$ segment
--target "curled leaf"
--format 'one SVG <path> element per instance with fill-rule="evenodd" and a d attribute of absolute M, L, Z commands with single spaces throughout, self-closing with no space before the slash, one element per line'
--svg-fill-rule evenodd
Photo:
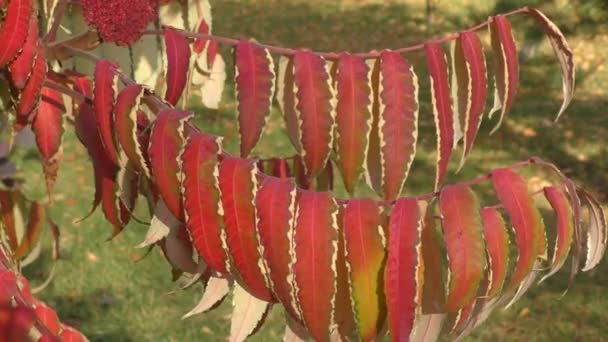
<path fill-rule="evenodd" d="M 103 143 L 104 148 L 109 158 L 115 165 L 119 165 L 118 153 L 115 145 L 113 131 L 113 108 L 116 100 L 118 76 L 116 72 L 117 65 L 105 59 L 100 59 L 96 64 L 94 74 L 94 91 L 93 105 L 97 122 L 99 133 Z"/>
<path fill-rule="evenodd" d="M 28 32 L 27 36 L 20 54 L 10 63 L 9 68 L 12 85 L 18 89 L 23 89 L 32 70 L 36 55 L 38 52 L 38 24 L 36 16 L 32 16 L 29 23 Z"/>
<path fill-rule="evenodd" d="M 137 121 L 138 111 L 144 92 L 143 87 L 137 84 L 133 84 L 125 87 L 118 95 L 114 109 L 115 132 L 117 140 L 123 152 L 137 171 L 142 173 L 145 177 L 150 177 L 150 171 L 144 157 L 143 153 L 144 147 L 141 146 L 140 141 L 137 135 L 138 133 Z"/>
<path fill-rule="evenodd" d="M 509 238 L 505 222 L 501 214 L 496 208 L 490 207 L 486 207 L 481 210 L 481 214 L 484 230 L 484 236 L 486 243 L 486 249 L 488 257 L 488 284 L 485 293 L 486 297 L 491 298 L 497 296 L 502 289 L 507 275 L 509 259 Z"/>

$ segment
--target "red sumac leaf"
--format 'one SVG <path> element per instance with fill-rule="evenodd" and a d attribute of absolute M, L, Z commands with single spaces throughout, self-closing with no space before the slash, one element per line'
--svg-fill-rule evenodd
<path fill-rule="evenodd" d="M 47 67 L 43 54 L 43 48 L 39 45 L 36 54 L 36 55 L 32 69 L 28 79 L 19 97 L 19 101 L 16 114 L 18 118 L 27 118 L 38 105 L 40 98 L 40 94 L 43 83 L 46 77 Z"/>
<path fill-rule="evenodd" d="M 556 239 L 550 272 L 544 276 L 541 281 L 554 274 L 562 267 L 565 262 L 573 242 L 574 226 L 574 221 L 573 212 L 567 196 L 561 188 L 556 186 L 550 186 L 543 189 L 546 198 L 555 212 L 556 218 Z"/>
<path fill-rule="evenodd" d="M 494 92 L 494 105 L 490 112 L 490 118 L 496 110 L 501 110 L 500 116 L 498 121 L 492 132 L 496 131 L 500 126 L 504 118 L 505 113 L 509 111 L 515 99 L 519 82 L 519 67 L 517 49 L 515 41 L 511 30 L 511 26 L 507 18 L 501 15 L 493 16 L 489 26 L 491 37 L 494 60 L 495 94 Z"/>
<path fill-rule="evenodd" d="M 541 216 L 538 210 L 534 205 L 534 201 L 528 192 L 527 186 L 524 179 L 514 171 L 508 168 L 493 170 L 491 176 L 494 188 L 498 197 L 502 203 L 509 216 L 515 237 L 515 243 L 519 254 L 516 263 L 515 267 L 508 286 L 509 291 L 515 289 L 525 278 L 532 271 L 537 255 L 542 254 L 541 244 L 544 243 L 544 227 Z"/>
<path fill-rule="evenodd" d="M 118 172 L 115 171 L 111 173 L 103 175 L 100 181 L 100 196 L 103 213 L 109 223 L 111 223 L 114 228 L 113 237 L 117 236 L 128 222 L 130 218 L 130 213 L 128 209 L 120 199 L 117 193 L 118 184 L 117 179 Z"/>
<path fill-rule="evenodd" d="M 335 97 L 327 64 L 323 58 L 311 52 L 302 50 L 295 53 L 293 58 L 294 72 L 294 85 L 296 97 L 296 110 L 301 132 L 302 156 L 308 177 L 312 178 L 319 174 L 325 166 L 330 154 L 333 143 L 333 136 L 335 116 Z"/>
<path fill-rule="evenodd" d="M 23 89 L 32 71 L 33 66 L 38 49 L 38 24 L 36 16 L 32 16 L 29 24 L 27 36 L 20 54 L 10 63 L 9 68 L 11 80 L 14 87 L 18 89 Z"/>
<path fill-rule="evenodd" d="M 509 260 L 509 237 L 504 219 L 498 210 L 492 207 L 486 207 L 481 210 L 481 214 L 484 230 L 484 236 L 486 244 L 486 249 L 488 257 L 488 284 L 485 293 L 486 297 L 491 298 L 497 296 L 502 289 L 507 275 Z"/>
<path fill-rule="evenodd" d="M 94 94 L 93 103 L 100 136 L 107 154 L 110 159 L 115 165 L 119 165 L 118 154 L 117 149 L 115 145 L 113 131 L 113 109 L 117 94 L 117 89 L 118 75 L 116 72 L 117 65 L 105 59 L 100 59 L 96 64 L 94 74 Z"/>
<path fill-rule="evenodd" d="M 164 32 L 167 60 L 167 86 L 165 96 L 166 101 L 175 106 L 181 96 L 186 85 L 189 68 L 190 53 L 190 47 L 185 37 L 177 31 L 167 27 Z"/>
<path fill-rule="evenodd" d="M 568 44 L 563 34 L 558 27 L 541 12 L 534 8 L 528 8 L 527 14 L 533 17 L 536 21 L 543 29 L 552 46 L 554 52 L 560 63 L 562 74 L 563 102 L 555 120 L 558 120 L 570 103 L 574 95 L 575 75 L 575 69 L 572 50 Z"/>
<path fill-rule="evenodd" d="M 338 59 L 336 80 L 337 84 L 336 131 L 335 144 L 336 144 L 337 162 L 347 191 L 352 194 L 362 173 L 369 142 L 369 134 L 372 122 L 371 105 L 371 91 L 368 80 L 369 68 L 363 59 L 343 52 Z"/>
<path fill-rule="evenodd" d="M 144 93 L 144 89 L 141 85 L 133 84 L 125 87 L 118 95 L 114 109 L 115 134 L 118 142 L 127 158 L 135 167 L 137 171 L 150 178 L 150 171 L 143 154 L 144 147 L 140 143 L 138 136 L 138 131 L 137 122 L 138 110 Z"/>
<path fill-rule="evenodd" d="M 179 157 L 184 144 L 185 136 L 185 125 L 193 116 L 191 112 L 177 110 L 175 109 L 164 109 L 159 112 L 156 119 L 153 124 L 148 149 L 151 167 L 151 172 L 160 195 L 163 199 L 172 214 L 181 221 L 183 221 L 183 209 L 180 188 L 182 173 Z"/>
<path fill-rule="evenodd" d="M 372 122 L 369 140 L 366 163 L 365 164 L 365 176 L 366 182 L 370 188 L 380 195 L 383 193 L 382 186 L 382 167 L 381 162 L 379 122 L 380 118 L 380 101 L 379 97 L 380 87 L 380 69 L 381 63 L 379 58 L 375 59 L 369 60 L 367 62 L 370 66 L 370 74 L 369 79 L 372 92 Z"/>
<path fill-rule="evenodd" d="M 455 312 L 462 308 L 474 299 L 482 279 L 485 266 L 485 254 L 484 241 L 482 235 L 483 230 L 479 210 L 479 202 L 475 194 L 469 187 L 461 185 L 446 186 L 441 191 L 439 199 L 440 212 L 442 216 L 442 225 L 448 258 L 448 265 L 450 272 L 449 292 L 445 307 L 447 312 Z"/>
<path fill-rule="evenodd" d="M 485 59 L 480 39 L 475 32 L 470 31 L 460 32 L 458 39 L 455 42 L 454 48 L 453 65 L 453 76 L 456 80 L 455 84 L 457 88 L 452 90 L 455 94 L 454 100 L 456 116 L 458 117 L 460 128 L 461 126 L 464 141 L 463 146 L 463 152 L 460 164 L 462 166 L 465 160 L 471 152 L 482 118 L 487 96 L 487 83 Z"/>
<path fill-rule="evenodd" d="M 272 161 L 272 172 L 273 176 L 280 178 L 284 178 L 291 177 L 291 173 L 289 165 L 287 160 L 282 158 L 274 158 Z"/>
<path fill-rule="evenodd" d="M 601 261 L 604 255 L 608 241 L 608 227 L 605 215 L 601 205 L 598 200 L 583 188 L 579 188 L 579 194 L 582 201 L 588 208 L 589 212 L 588 218 L 589 222 L 586 228 L 586 244 L 587 256 L 582 271 L 589 271 L 595 268 Z"/>
<path fill-rule="evenodd" d="M 261 255 L 258 247 L 259 241 L 256 230 L 256 215 L 254 203 L 257 186 L 255 175 L 257 171 L 254 160 L 229 157 L 225 157 L 219 165 L 219 183 L 224 214 L 227 247 L 238 278 L 253 295 L 265 301 L 274 301 L 268 285 L 266 271 L 261 264 Z"/>
<path fill-rule="evenodd" d="M 84 342 L 89 340 L 81 333 L 75 329 L 69 326 L 62 324 L 62 331 L 60 336 L 62 341 L 67 342 Z"/>
<path fill-rule="evenodd" d="M 336 217 L 338 209 L 335 200 L 330 192 L 316 192 L 303 190 L 299 193 L 294 230 L 294 242 L 295 260 L 293 264 L 295 291 L 300 313 L 304 323 L 313 338 L 318 341 L 329 341 L 330 330 L 334 320 L 333 313 L 335 305 L 336 285 L 336 266 L 338 235 Z"/>
<path fill-rule="evenodd" d="M 382 51 L 380 58 L 379 91 L 379 105 L 381 110 L 379 114 L 378 127 L 380 142 L 380 156 L 382 175 L 381 180 L 385 199 L 392 200 L 400 195 L 415 155 L 418 130 L 417 124 L 418 118 L 418 81 L 417 77 L 408 61 L 397 52 L 389 51 Z"/>
<path fill-rule="evenodd" d="M 374 340 L 381 330 L 386 314 L 386 309 L 382 292 L 382 268 L 384 264 L 385 252 L 384 248 L 385 240 L 382 224 L 381 210 L 375 201 L 368 199 L 351 199 L 345 207 L 342 220 L 342 226 L 345 242 L 346 257 L 349 273 L 349 280 L 352 293 L 353 311 L 355 313 L 358 331 L 363 341 L 369 341 Z"/>
<path fill-rule="evenodd" d="M 353 340 L 358 336 L 356 320 L 354 313 L 350 290 L 349 269 L 346 259 L 345 240 L 343 222 L 344 207 L 339 205 L 339 210 L 337 215 L 338 231 L 337 256 L 336 259 L 336 289 L 334 310 L 333 317 L 336 326 L 331 335 L 332 339 L 340 338 L 343 341 Z"/>
<path fill-rule="evenodd" d="M 235 67 L 235 96 L 237 103 L 238 118 L 240 137 L 240 152 L 242 157 L 247 157 L 260 139 L 264 127 L 270 113 L 275 84 L 274 63 L 268 50 L 252 42 L 242 39 L 236 46 L 234 51 Z"/>
<path fill-rule="evenodd" d="M 422 219 L 417 201 L 412 198 L 402 198 L 397 200 L 393 206 L 389 222 L 387 252 L 387 258 L 384 276 L 384 291 L 386 298 L 388 313 L 389 329 L 392 341 L 409 341 L 412 335 L 415 319 L 419 316 L 422 292 L 424 267 L 421 252 L 421 241 Z"/>
<path fill-rule="evenodd" d="M 0 45 L 2 49 L 0 53 L 0 69 L 3 68 L 19 54 L 26 40 L 30 21 L 33 11 L 33 0 L 11 0 L 6 10 L 6 15 L 0 28 Z"/>
<path fill-rule="evenodd" d="M 265 177 L 255 199 L 258 221 L 257 226 L 264 263 L 269 273 L 269 281 L 274 294 L 283 305 L 292 318 L 300 319 L 297 310 L 297 305 L 293 296 L 293 275 L 290 269 L 292 258 L 295 211 L 296 187 L 292 179 L 287 178 Z"/>
<path fill-rule="evenodd" d="M 433 112 L 435 121 L 437 138 L 437 167 L 435 185 L 436 191 L 441 185 L 446 175 L 449 161 L 454 143 L 454 125 L 452 107 L 449 85 L 448 72 L 446 57 L 441 45 L 433 43 L 425 44 L 425 49 L 430 76 L 430 81 Z"/>
<path fill-rule="evenodd" d="M 56 336 L 59 335 L 61 324 L 58 317 L 56 312 L 50 307 L 43 302 L 37 301 L 34 307 L 37 317 L 40 322 L 43 326 L 47 328 L 50 333 Z"/>
<path fill-rule="evenodd" d="M 87 150 L 88 154 L 91 159 L 93 165 L 95 184 L 95 193 L 92 207 L 86 217 L 93 213 L 101 201 L 103 183 L 105 178 L 113 178 L 117 172 L 117 168 L 111 161 L 107 155 L 100 136 L 98 132 L 98 127 L 93 108 L 85 102 L 80 105 L 80 109 L 74 123 L 76 135 Z"/>
<path fill-rule="evenodd" d="M 202 133 L 192 133 L 188 139 L 181 157 L 184 175 L 182 186 L 186 224 L 194 245 L 198 253 L 211 269 L 222 274 L 226 274 L 227 257 L 222 241 L 225 232 L 222 227 L 222 218 L 223 212 L 220 200 L 218 177 L 218 155 L 221 151 L 219 140 Z"/>
<path fill-rule="evenodd" d="M 435 221 L 435 214 L 430 206 L 426 211 L 421 236 L 422 244 L 421 249 L 424 267 L 424 284 L 422 296 L 422 314 L 441 314 L 445 313 L 447 269 L 444 250 L 441 241 L 440 233 L 437 229 Z"/>
<path fill-rule="evenodd" d="M 51 88 L 43 87 L 41 93 L 41 101 L 33 120 L 32 129 L 36 137 L 36 142 L 41 155 L 43 169 L 45 174 L 48 194 L 51 194 L 56 177 L 62 153 L 62 138 L 63 134 L 62 117 L 65 110 L 61 93 Z"/>
<path fill-rule="evenodd" d="M 294 70 L 293 65 L 293 59 L 282 55 L 279 59 L 277 82 L 276 97 L 280 110 L 282 111 L 289 139 L 297 152 L 301 152 L 301 133 L 295 106 Z"/>
<path fill-rule="evenodd" d="M 209 41 L 205 39 L 196 38 L 193 44 L 193 50 L 198 54 L 202 53 L 207 45 Z M 202 34 L 210 34 L 210 28 L 208 24 L 205 19 L 206 18 L 201 18 L 197 31 L 197 33 Z"/>

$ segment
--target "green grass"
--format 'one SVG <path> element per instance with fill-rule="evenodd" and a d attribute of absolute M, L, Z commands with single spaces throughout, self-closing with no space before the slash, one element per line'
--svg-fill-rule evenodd
<path fill-rule="evenodd" d="M 201 297 L 199 286 L 183 291 L 171 279 L 170 268 L 157 249 L 137 263 L 146 251 L 132 248 L 143 239 L 147 227 L 132 223 L 114 240 L 107 242 L 112 230 L 99 211 L 79 225 L 73 221 L 86 213 L 93 198 L 92 171 L 85 152 L 69 129 L 65 139 L 64 156 L 50 214 L 61 226 L 62 257 L 54 281 L 39 296 L 56 308 L 63 320 L 78 327 L 93 341 L 224 341 L 229 332 L 230 304 L 228 300 L 217 310 L 185 320 L 180 319 Z M 606 138 L 608 127 L 606 88 L 608 84 L 608 71 L 601 62 L 608 58 L 608 34 L 596 30 L 576 31 L 577 18 L 568 14 L 572 7 L 559 0 L 546 8 L 570 26 L 569 40 L 575 51 L 579 80 L 575 99 L 563 119 L 556 124 L 551 121 L 561 102 L 561 83 L 558 65 L 544 42 L 535 55 L 521 64 L 522 81 L 517 102 L 502 128 L 490 138 L 487 134 L 493 123 L 485 121 L 474 153 L 461 173 L 449 176 L 449 182 L 467 179 L 533 155 L 539 155 L 556 163 L 579 182 L 595 192 L 605 201 L 608 197 L 608 147 Z M 214 29 L 217 34 L 239 37 L 253 37 L 265 43 L 298 47 L 310 47 L 320 51 L 333 50 L 366 51 L 376 48 L 394 48 L 407 45 L 475 24 L 494 12 L 494 1 L 440 1 L 434 17 L 435 24 L 428 27 L 424 13 L 423 1 L 397 1 L 382 5 L 382 1 L 277 1 L 214 1 Z M 497 312 L 470 337 L 470 341 L 598 341 L 608 339 L 608 263 L 604 261 L 593 274 L 579 276 L 564 298 L 560 297 L 567 288 L 567 274 L 559 274 L 535 288 L 510 310 Z M 434 130 L 429 109 L 425 66 L 418 52 L 409 56 L 420 72 L 422 85 L 420 149 L 407 184 L 409 194 L 430 190 L 434 173 Z M 228 149 L 233 152 L 237 148 L 233 97 L 229 93 L 218 112 L 197 109 L 199 127 L 226 135 Z M 292 152 L 276 110 L 257 151 L 259 155 L 288 155 Z M 26 182 L 26 192 L 40 199 L 44 191 L 43 180 L 35 153 L 22 153 L 20 163 Z M 251 340 L 258 341 L 280 340 L 283 330 L 283 312 L 275 306 L 263 329 Z M 45 276 L 49 268 L 48 261 L 42 260 L 25 271 L 35 284 Z M 518 19 L 513 22 L 521 42 L 534 33 L 525 20 Z M 501 9 L 514 8 L 517 1 L 500 1 Z M 544 173 L 535 176 L 542 182 Z"/>

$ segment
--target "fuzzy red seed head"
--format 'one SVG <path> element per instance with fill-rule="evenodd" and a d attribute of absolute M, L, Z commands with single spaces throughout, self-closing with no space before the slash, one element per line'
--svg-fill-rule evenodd
<path fill-rule="evenodd" d="M 83 11 L 83 15 L 86 22 L 97 29 L 102 39 L 107 42 L 111 41 L 123 46 L 130 45 L 140 38 L 143 32 L 150 22 L 154 21 L 158 16 L 158 0 L 81 0 Z"/>

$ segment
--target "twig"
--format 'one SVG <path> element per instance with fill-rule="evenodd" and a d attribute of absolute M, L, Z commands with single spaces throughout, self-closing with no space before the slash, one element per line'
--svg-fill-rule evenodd
<path fill-rule="evenodd" d="M 59 0 L 52 15 L 53 21 L 52 25 L 43 40 L 46 43 L 55 42 L 57 32 L 70 0 Z"/>
<path fill-rule="evenodd" d="M 180 29 L 172 28 L 183 36 L 192 39 L 198 39 L 211 40 L 228 45 L 236 45 L 240 42 L 237 39 L 210 34 L 195 33 Z M 431 40 L 418 44 L 397 49 L 394 51 L 401 53 L 409 52 L 423 49 L 425 45 L 430 43 L 441 44 L 458 38 L 459 33 L 454 33 L 436 40 Z M 254 43 L 272 52 L 287 56 L 292 56 L 298 49 L 258 43 Z M 374 51 L 363 53 L 354 53 L 352 54 L 362 58 L 376 58 L 380 56 L 381 51 Z M 314 53 L 327 59 L 333 60 L 339 58 L 339 53 L 333 52 L 314 52 Z M 492 18 L 488 18 L 487 20 L 479 24 L 464 31 L 477 31 L 487 26 L 492 22 Z M 509 16 L 521 13 L 525 13 L 529 11 L 528 7 L 524 7 L 502 14 L 504 16 Z M 143 34 L 152 35 L 160 35 L 164 34 L 164 30 L 147 30 Z"/>

